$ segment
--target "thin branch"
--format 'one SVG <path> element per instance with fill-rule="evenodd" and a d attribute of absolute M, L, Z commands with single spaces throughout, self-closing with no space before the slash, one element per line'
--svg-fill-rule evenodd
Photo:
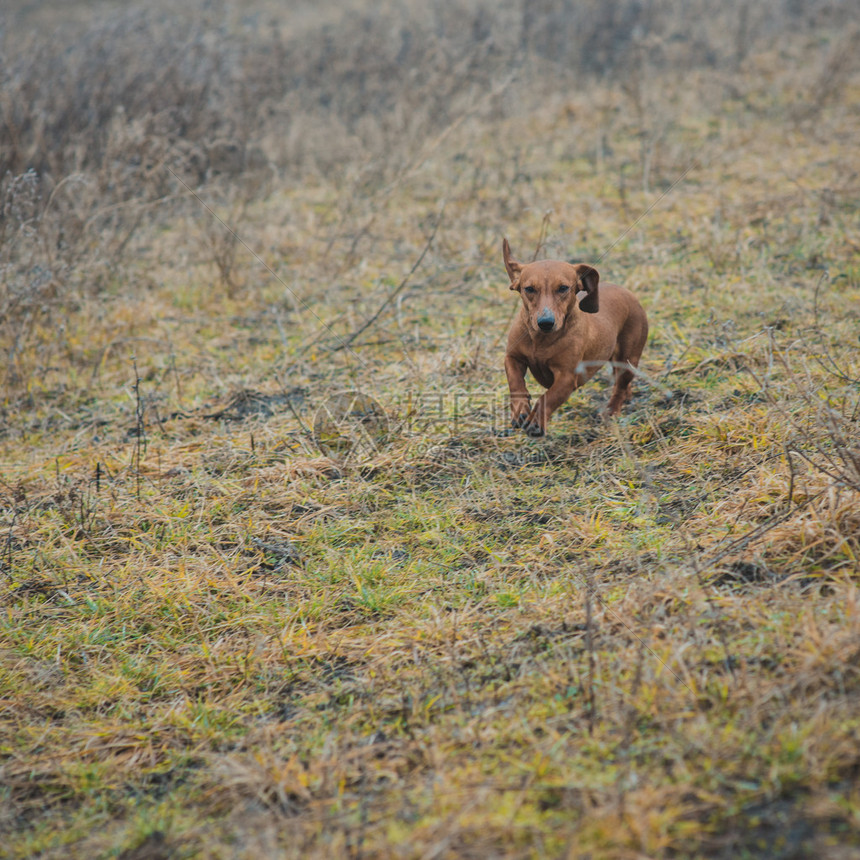
<path fill-rule="evenodd" d="M 419 267 L 430 248 L 441 223 L 447 201 L 444 200 L 431 232 L 418 258 L 400 283 L 385 299 L 374 314 L 365 321 L 357 330 L 347 337 L 340 339 L 340 343 L 331 349 L 334 352 L 349 348 L 354 341 L 365 331 L 376 322 L 383 312 L 406 287 L 412 276 Z"/>
<path fill-rule="evenodd" d="M 532 262 L 536 260 L 545 243 L 548 232 L 549 223 L 553 210 L 549 208 L 544 214 L 542 221 L 538 239 L 532 259 Z"/>

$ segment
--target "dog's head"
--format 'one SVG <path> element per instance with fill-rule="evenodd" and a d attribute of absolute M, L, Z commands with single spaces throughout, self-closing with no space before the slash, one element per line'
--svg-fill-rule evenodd
<path fill-rule="evenodd" d="M 520 292 L 527 314 L 529 327 L 534 331 L 548 333 L 559 331 L 571 314 L 576 312 L 597 313 L 599 308 L 598 291 L 599 274 L 595 268 L 585 264 L 573 264 L 561 261 L 541 261 L 524 264 L 512 258 L 508 241 L 503 239 L 503 259 L 510 281 L 510 289 Z"/>

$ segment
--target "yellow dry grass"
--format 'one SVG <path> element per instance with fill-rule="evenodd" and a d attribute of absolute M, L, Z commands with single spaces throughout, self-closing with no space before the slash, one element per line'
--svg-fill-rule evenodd
<path fill-rule="evenodd" d="M 346 141 L 332 139 L 335 118 L 303 107 L 310 144 L 300 157 L 296 135 L 278 143 L 276 122 L 258 132 L 271 169 L 264 179 L 241 171 L 156 199 L 109 265 L 91 257 L 14 327 L 0 320 L 6 353 L 0 444 L 0 855 L 19 857 L 511 857 L 848 857 L 859 848 L 860 574 L 858 160 L 860 82 L 846 40 L 825 23 L 774 38 L 763 32 L 733 67 L 677 67 L 653 58 L 676 43 L 640 44 L 637 75 L 552 79 L 539 56 L 514 81 L 495 69 L 485 89 L 452 93 L 450 113 L 410 119 L 405 107 L 355 120 Z M 598 419 L 609 381 L 602 376 L 570 399 L 543 441 L 506 433 L 503 336 L 515 305 L 499 262 L 502 234 L 521 253 L 582 258 L 641 295 L 653 328 L 634 399 L 617 422 Z M 328 418 L 322 445 L 313 419 L 334 393 L 358 389 L 380 406 L 355 446 Z M 424 20 L 407 2 L 388 10 L 408 27 Z M 316 19 L 303 6 L 299 22 L 310 40 Z M 3 257 L 23 279 L 20 246 Z"/>

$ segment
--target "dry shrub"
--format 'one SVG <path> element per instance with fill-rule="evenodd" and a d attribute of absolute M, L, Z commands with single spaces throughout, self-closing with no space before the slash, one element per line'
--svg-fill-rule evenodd
<path fill-rule="evenodd" d="M 333 167 L 344 157 L 355 163 L 444 128 L 515 70 L 521 82 L 505 91 L 526 95 L 536 83 L 557 93 L 569 91 L 585 76 L 599 75 L 624 80 L 645 68 L 731 68 L 756 40 L 826 20 L 834 25 L 849 14 L 842 4 L 820 0 L 775 0 L 760 7 L 740 0 L 715 7 L 669 0 L 646 4 L 630 0 L 595 2 L 506 0 L 502 5 L 476 0 L 426 5 L 403 0 L 346 12 L 315 29 L 286 29 L 294 20 L 282 23 L 231 5 L 194 4 L 181 11 L 156 7 L 107 15 L 84 32 L 37 34 L 17 42 L 7 39 L 0 71 L 4 121 L 0 127 L 0 174 L 34 169 L 51 184 L 76 171 L 101 171 L 106 160 L 114 170 L 102 190 L 111 199 L 162 195 L 177 185 L 159 167 L 176 165 L 194 185 L 218 170 L 236 174 L 260 159 L 259 140 L 272 140 L 282 168 Z M 335 133 L 318 149 L 320 125 Z M 515 109 L 515 99 L 505 99 L 506 110 Z"/>
<path fill-rule="evenodd" d="M 186 16 L 153 15 L 138 11 L 105 18 L 60 50 L 53 38 L 37 35 L 16 50 L 8 45 L 2 85 L 5 95 L 2 172 L 31 168 L 55 183 L 74 171 L 99 171 L 106 159 L 124 163 L 125 182 L 115 173 L 108 173 L 103 191 L 116 198 L 139 196 L 147 187 L 147 174 L 163 155 L 158 148 L 179 141 L 200 141 L 224 135 L 224 128 L 237 118 L 222 115 L 218 106 L 228 100 L 221 88 L 229 71 L 219 41 L 206 33 L 205 19 L 197 26 Z M 117 148 L 117 143 L 124 139 L 128 146 Z"/>
<path fill-rule="evenodd" d="M 826 367 L 828 374 L 815 385 L 798 382 L 798 398 L 804 405 L 805 417 L 802 421 L 786 415 L 791 434 L 786 450 L 790 474 L 790 483 L 787 493 L 790 500 L 798 492 L 810 494 L 816 486 L 815 497 L 809 511 L 790 521 L 773 535 L 769 552 L 799 558 L 806 568 L 811 564 L 817 569 L 838 569 L 847 567 L 855 572 L 860 571 L 860 449 L 856 445 L 860 407 L 858 380 L 852 378 L 851 371 L 830 357 Z"/>
<path fill-rule="evenodd" d="M 758 37 L 772 40 L 776 34 L 848 13 L 841 4 L 819 0 L 772 0 L 765 9 L 740 0 L 717 7 L 666 0 L 645 5 L 634 0 L 577 3 L 468 0 L 430 5 L 394 0 L 383 5 L 347 10 L 327 24 L 320 10 L 318 26 L 298 26 L 301 16 L 273 21 L 264 7 L 249 10 L 228 4 L 195 3 L 180 11 L 160 5 L 103 15 L 87 29 L 4 39 L 0 65 L 0 176 L 35 170 L 48 194 L 67 176 L 80 173 L 95 180 L 101 209 L 133 201 L 162 201 L 171 194 L 184 194 L 218 176 L 232 178 L 264 168 L 271 159 L 285 173 L 369 171 L 371 178 L 395 174 L 415 155 L 416 147 L 475 110 L 514 112 L 540 94 L 566 95 L 580 88 L 583 77 L 603 76 L 627 83 L 632 93 L 644 70 L 672 69 L 681 74 L 696 68 L 731 69 Z M 633 97 L 654 139 L 661 132 L 652 107 Z"/>
<path fill-rule="evenodd" d="M 40 330 L 61 325 L 54 313 L 74 268 L 74 234 L 80 232 L 81 226 L 69 217 L 64 225 L 45 217 L 51 202 L 45 203 L 43 185 L 35 171 L 29 170 L 19 175 L 7 174 L 0 184 L 0 332 L 2 338 L 5 378 L 7 384 L 16 385 L 25 377 L 21 354 Z"/>
<path fill-rule="evenodd" d="M 101 294 L 116 278 L 131 239 L 143 219 L 146 209 L 135 203 L 122 206 L 103 206 L 97 178 L 84 174 L 72 174 L 51 188 L 32 168 L 19 175 L 8 173 L 0 179 L 0 347 L 4 360 L 1 381 L 10 391 L 28 383 L 34 373 L 39 379 L 47 368 L 68 357 L 71 346 L 68 337 L 72 319 L 89 298 Z"/>
<path fill-rule="evenodd" d="M 819 576 L 838 571 L 860 572 L 860 449 L 856 444 L 860 411 L 860 386 L 853 357 L 846 359 L 820 343 L 809 343 L 814 359 L 790 359 L 778 353 L 770 369 L 755 377 L 770 408 L 769 416 L 778 416 L 783 454 L 781 466 L 776 469 L 757 468 L 755 481 L 710 510 L 734 528 L 742 523 L 749 527 L 750 540 L 736 540 L 738 546 L 762 545 L 768 562 L 785 573 Z"/>
<path fill-rule="evenodd" d="M 825 493 L 821 502 L 812 510 L 775 529 L 768 543 L 767 552 L 770 557 L 798 559 L 809 572 L 811 566 L 814 571 L 843 569 L 847 566 L 855 571 L 860 561 L 860 518 L 857 495 L 838 491 L 831 487 Z"/>

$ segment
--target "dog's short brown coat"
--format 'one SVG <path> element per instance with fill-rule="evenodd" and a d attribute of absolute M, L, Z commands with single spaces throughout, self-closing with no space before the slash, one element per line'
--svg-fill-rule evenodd
<path fill-rule="evenodd" d="M 512 424 L 533 436 L 544 436 L 550 416 L 574 390 L 586 382 L 605 362 L 612 362 L 615 376 L 614 389 L 606 410 L 609 415 L 617 414 L 630 395 L 630 385 L 647 339 L 648 325 L 646 314 L 638 300 L 628 289 L 612 284 L 600 283 L 598 271 L 589 265 L 546 260 L 524 264 L 512 258 L 508 241 L 503 239 L 503 257 L 512 290 L 519 291 L 523 304 L 509 331 L 505 362 L 505 368 L 510 389 Z M 524 379 L 527 369 L 546 390 L 533 405 Z"/>

